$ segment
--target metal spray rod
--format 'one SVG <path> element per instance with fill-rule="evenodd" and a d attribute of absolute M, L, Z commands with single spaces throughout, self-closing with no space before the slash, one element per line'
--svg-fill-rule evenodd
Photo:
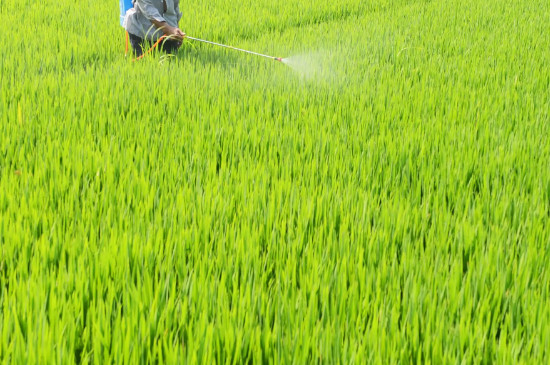
<path fill-rule="evenodd" d="M 231 46 L 218 43 L 210 41 L 200 39 L 192 37 L 186 36 L 185 39 L 188 39 L 213 45 L 222 47 L 235 50 L 262 57 L 271 59 L 282 62 L 283 59 L 279 57 L 275 57 L 254 52 L 238 48 Z"/>

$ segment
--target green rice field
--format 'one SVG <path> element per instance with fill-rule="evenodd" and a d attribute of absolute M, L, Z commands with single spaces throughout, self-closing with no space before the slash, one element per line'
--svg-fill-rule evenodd
<path fill-rule="evenodd" d="M 182 1 L 182 30 L 189 35 L 287 59 L 287 64 L 187 40 L 174 58 L 154 53 L 135 63 L 124 53 L 125 35 L 119 23 L 119 3 L 114 0 L 52 1 L 0 0 L 0 351 L 1 364 L 550 364 L 550 2 L 546 0 L 302 0 Z"/>

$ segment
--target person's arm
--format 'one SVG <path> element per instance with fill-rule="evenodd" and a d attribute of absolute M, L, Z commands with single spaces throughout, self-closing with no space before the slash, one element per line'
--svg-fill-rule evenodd
<path fill-rule="evenodd" d="M 136 6 L 145 17 L 150 20 L 153 25 L 164 33 L 164 35 L 169 36 L 173 38 L 178 41 L 182 41 L 185 35 L 179 28 L 171 26 L 165 22 L 166 21 L 154 4 L 154 0 L 136 0 L 134 6 Z"/>

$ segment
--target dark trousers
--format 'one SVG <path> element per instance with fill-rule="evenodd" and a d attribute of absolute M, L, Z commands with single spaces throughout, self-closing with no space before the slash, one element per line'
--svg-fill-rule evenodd
<path fill-rule="evenodd" d="M 135 57 L 140 57 L 147 49 L 147 44 L 150 48 L 153 44 L 150 40 L 146 40 L 130 33 L 129 34 L 129 39 L 133 49 Z M 178 50 L 182 43 L 172 40 L 166 39 L 159 44 L 158 48 L 164 52 L 170 54 L 174 54 Z"/>

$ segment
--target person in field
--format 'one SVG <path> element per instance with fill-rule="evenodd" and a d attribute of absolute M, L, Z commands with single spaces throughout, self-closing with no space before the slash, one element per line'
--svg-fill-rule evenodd
<path fill-rule="evenodd" d="M 144 51 L 143 47 L 146 41 L 150 45 L 158 40 L 162 35 L 169 37 L 161 42 L 159 46 L 164 52 L 171 54 L 175 53 L 180 47 L 185 36 L 185 33 L 181 31 L 178 24 L 182 16 L 179 6 L 179 0 L 133 0 L 134 7 L 127 11 L 123 26 L 129 34 L 129 39 L 136 57 L 141 56 Z"/>

